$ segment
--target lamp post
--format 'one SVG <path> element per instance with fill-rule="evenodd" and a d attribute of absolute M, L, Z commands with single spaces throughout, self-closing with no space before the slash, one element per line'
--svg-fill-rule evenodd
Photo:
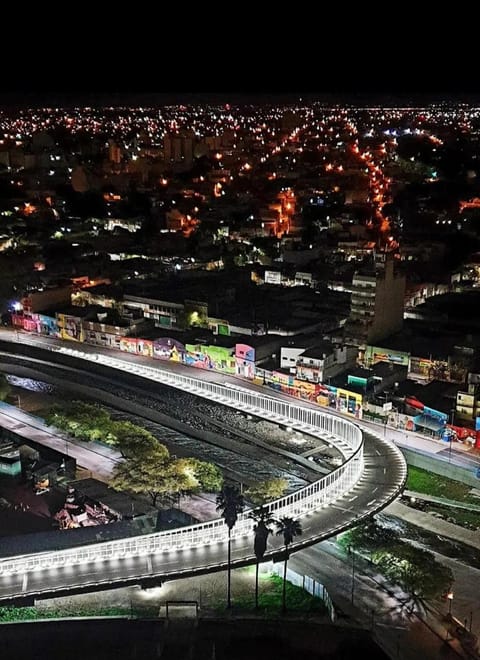
<path fill-rule="evenodd" d="M 453 440 L 453 429 L 450 429 L 449 440 L 449 462 L 451 462 L 452 438 Z M 450 412 L 451 414 L 451 419 L 450 423 L 452 427 L 454 423 L 454 420 L 455 408 L 452 408 Z"/>
<path fill-rule="evenodd" d="M 450 620 L 452 617 L 452 606 L 453 598 L 454 596 L 453 591 L 449 591 L 447 595 L 447 598 L 449 602 L 448 612 L 448 616 Z"/>
<path fill-rule="evenodd" d="M 354 603 L 355 580 L 355 552 L 350 549 L 351 554 L 352 560 L 352 565 L 351 586 L 351 600 L 352 606 Z"/>

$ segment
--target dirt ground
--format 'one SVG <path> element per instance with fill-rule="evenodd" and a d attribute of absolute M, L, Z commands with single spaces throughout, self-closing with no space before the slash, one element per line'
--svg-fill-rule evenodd
<path fill-rule="evenodd" d="M 227 603 L 227 575 L 226 570 L 212 574 L 167 582 L 161 586 L 143 590 L 138 586 L 129 587 L 93 593 L 36 601 L 36 607 L 41 612 L 60 609 L 64 612 L 77 612 L 88 609 L 117 607 L 138 612 L 144 611 L 146 616 L 152 614 L 163 617 L 166 613 L 166 602 L 170 602 L 169 611 L 173 616 L 180 611 L 180 607 L 174 605 L 174 601 L 192 601 L 197 602 L 201 614 L 213 613 Z M 234 607 L 236 598 L 251 597 L 253 602 L 255 587 L 255 567 L 232 570 L 232 602 Z M 266 581 L 261 577 L 259 583 L 259 591 L 266 587 Z M 182 608 L 184 614 L 188 613 L 188 608 Z"/>
<path fill-rule="evenodd" d="M 11 391 L 7 399 L 7 403 L 17 406 L 26 412 L 34 414 L 56 403 L 65 403 L 65 397 L 60 397 L 56 395 L 44 392 L 31 391 L 20 387 L 11 386 Z"/>

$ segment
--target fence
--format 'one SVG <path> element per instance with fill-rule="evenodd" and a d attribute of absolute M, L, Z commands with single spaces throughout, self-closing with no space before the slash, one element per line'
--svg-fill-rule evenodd
<path fill-rule="evenodd" d="M 313 596 L 321 599 L 324 603 L 328 611 L 331 621 L 333 622 L 337 619 L 335 608 L 332 600 L 325 586 L 310 576 L 299 574 L 287 566 L 287 574 L 286 572 L 287 581 L 296 586 L 300 587 Z M 272 563 L 268 567 L 269 571 L 283 578 L 284 572 L 284 566 L 280 563 Z"/>

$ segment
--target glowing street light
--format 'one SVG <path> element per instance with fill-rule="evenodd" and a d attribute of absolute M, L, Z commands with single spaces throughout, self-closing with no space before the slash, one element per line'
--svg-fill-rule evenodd
<path fill-rule="evenodd" d="M 449 602 L 449 606 L 448 613 L 449 618 L 451 618 L 452 614 L 452 604 L 454 596 L 453 591 L 449 591 L 447 595 L 447 598 Z"/>

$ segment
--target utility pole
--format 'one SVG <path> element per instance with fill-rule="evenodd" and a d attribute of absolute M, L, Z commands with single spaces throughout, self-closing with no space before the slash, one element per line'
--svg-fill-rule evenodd
<path fill-rule="evenodd" d="M 449 438 L 449 464 L 451 461 L 452 442 L 453 438 L 453 429 L 450 429 Z M 453 427 L 454 420 L 455 408 L 452 408 L 450 412 L 451 412 L 451 419 L 450 423 Z"/>
<path fill-rule="evenodd" d="M 355 553 L 351 551 L 352 557 L 352 570 L 351 591 L 351 601 L 352 605 L 354 604 L 354 600 L 355 580 Z"/>

